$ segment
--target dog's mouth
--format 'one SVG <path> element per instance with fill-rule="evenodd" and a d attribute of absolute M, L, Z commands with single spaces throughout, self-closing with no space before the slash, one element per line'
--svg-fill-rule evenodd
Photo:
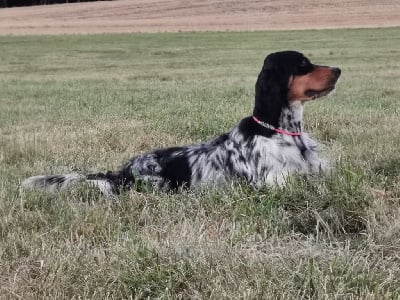
<path fill-rule="evenodd" d="M 305 93 L 305 95 L 313 99 L 319 98 L 327 95 L 332 91 L 335 89 L 335 85 L 333 85 L 329 87 L 322 90 L 307 90 Z"/>

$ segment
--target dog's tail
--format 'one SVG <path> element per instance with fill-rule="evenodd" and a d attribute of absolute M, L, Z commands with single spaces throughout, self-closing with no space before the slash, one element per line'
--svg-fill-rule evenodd
<path fill-rule="evenodd" d="M 21 185 L 23 188 L 37 190 L 42 190 L 50 192 L 55 192 L 67 189 L 80 183 L 85 183 L 90 186 L 98 188 L 102 195 L 106 197 L 111 197 L 119 193 L 124 188 L 131 186 L 133 182 L 133 176 L 124 172 L 110 172 L 84 175 L 78 173 L 74 173 L 58 175 L 45 175 L 29 177 L 23 181 Z"/>

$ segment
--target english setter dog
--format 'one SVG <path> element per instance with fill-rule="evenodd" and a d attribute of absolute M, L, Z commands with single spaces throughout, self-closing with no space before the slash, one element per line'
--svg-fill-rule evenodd
<path fill-rule="evenodd" d="M 79 182 L 86 182 L 92 186 L 98 187 L 103 195 L 108 196 L 116 195 L 123 190 L 132 189 L 143 183 L 149 185 L 153 188 L 165 191 L 196 187 L 205 184 L 217 184 L 236 177 L 256 186 L 276 184 L 284 184 L 290 174 L 307 174 L 319 172 L 326 165 L 325 160 L 319 157 L 317 143 L 303 132 L 303 106 L 305 102 L 327 95 L 333 90 L 341 72 L 340 68 L 312 64 L 303 54 L 295 51 L 284 51 L 270 54 L 266 57 L 255 86 L 255 102 L 253 115 L 243 119 L 232 130 L 204 143 L 188 146 L 167 148 L 136 156 L 129 160 L 119 171 L 84 175 L 75 173 L 60 175 L 33 176 L 23 181 L 22 186 L 29 188 L 36 188 L 53 191 L 67 188 Z"/>

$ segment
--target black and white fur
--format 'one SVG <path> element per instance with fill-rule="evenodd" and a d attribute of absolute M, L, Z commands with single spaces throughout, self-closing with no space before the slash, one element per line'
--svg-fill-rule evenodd
<path fill-rule="evenodd" d="M 306 174 L 319 172 L 327 167 L 327 162 L 318 156 L 318 144 L 305 133 L 299 136 L 291 136 L 279 133 L 264 127 L 257 123 L 250 117 L 246 117 L 230 131 L 210 141 L 190 146 L 163 149 L 136 156 L 130 160 L 118 171 L 85 175 L 77 174 L 34 176 L 23 181 L 22 185 L 27 188 L 37 188 L 52 191 L 68 188 L 79 182 L 86 182 L 91 185 L 98 187 L 103 195 L 110 196 L 117 194 L 122 190 L 134 188 L 137 183 L 146 182 L 156 189 L 165 190 L 176 190 L 180 188 L 193 188 L 205 184 L 215 185 L 233 178 L 238 178 L 257 186 L 277 184 L 284 184 L 288 176 L 292 174 Z M 304 56 L 300 53 L 293 51 L 287 51 L 270 54 L 265 60 L 263 67 L 256 83 L 254 115 L 259 119 L 275 127 L 292 132 L 303 132 L 303 103 L 299 101 L 288 101 L 288 83 L 291 77 L 297 74 L 300 61 L 304 60 Z"/>

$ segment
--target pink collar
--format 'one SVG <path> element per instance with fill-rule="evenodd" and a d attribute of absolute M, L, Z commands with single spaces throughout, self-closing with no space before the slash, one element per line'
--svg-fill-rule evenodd
<path fill-rule="evenodd" d="M 253 120 L 260 125 L 266 128 L 282 134 L 284 134 L 292 136 L 298 136 L 302 135 L 302 132 L 290 132 L 286 131 L 276 128 L 269 124 L 259 120 L 254 116 L 253 115 Z"/>

